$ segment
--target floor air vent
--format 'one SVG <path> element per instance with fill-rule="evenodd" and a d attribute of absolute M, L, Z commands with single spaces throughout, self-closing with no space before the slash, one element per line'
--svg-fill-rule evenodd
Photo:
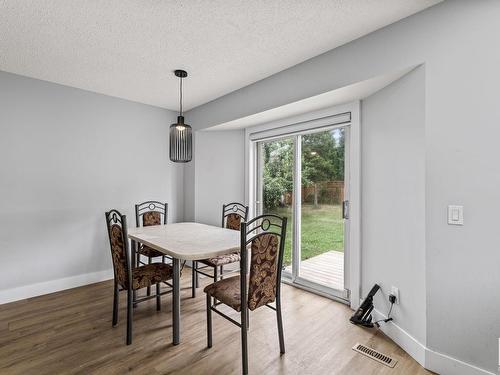
<path fill-rule="evenodd" d="M 397 361 L 397 360 L 394 359 L 375 350 L 371 348 L 364 345 L 358 343 L 352 348 L 353 350 L 362 354 L 370 358 L 387 366 L 392 368 L 396 365 Z"/>

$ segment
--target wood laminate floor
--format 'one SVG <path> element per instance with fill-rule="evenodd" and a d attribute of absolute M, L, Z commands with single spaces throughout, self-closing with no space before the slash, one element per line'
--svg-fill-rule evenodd
<path fill-rule="evenodd" d="M 189 269 L 184 272 L 182 280 L 181 334 L 182 343 L 172 347 L 171 310 L 170 295 L 164 296 L 161 313 L 156 311 L 154 300 L 142 303 L 134 311 L 134 340 L 131 346 L 125 346 L 126 293 L 121 293 L 119 325 L 111 328 L 112 294 L 112 280 L 8 304 L 0 305 L 0 374 L 44 375 L 77 374 L 239 374 L 241 370 L 239 328 L 213 313 L 214 347 L 206 349 L 206 321 L 205 298 L 201 287 L 195 300 L 191 298 Z M 430 374 L 381 332 L 357 327 L 347 322 L 352 311 L 343 304 L 283 284 L 283 299 L 286 354 L 280 357 L 275 315 L 274 311 L 264 307 L 251 313 L 249 337 L 249 371 L 253 374 Z M 366 344 L 399 360 L 394 370 L 354 352 L 351 348 L 357 342 Z"/>

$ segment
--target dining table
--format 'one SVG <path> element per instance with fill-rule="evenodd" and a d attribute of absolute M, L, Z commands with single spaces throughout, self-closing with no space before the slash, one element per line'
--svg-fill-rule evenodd
<path fill-rule="evenodd" d="M 172 293 L 173 305 L 172 309 L 173 345 L 178 345 L 181 341 L 180 322 L 181 318 L 180 277 L 180 267 L 181 261 L 196 261 L 240 251 L 240 232 L 235 230 L 193 222 L 181 222 L 170 224 L 138 227 L 129 229 L 128 236 L 131 242 L 131 249 L 136 249 L 135 244 L 140 243 L 146 245 L 172 258 L 172 266 L 173 270 L 172 285 L 173 289 Z M 132 250 L 132 264 L 136 264 L 135 260 L 136 252 Z"/>

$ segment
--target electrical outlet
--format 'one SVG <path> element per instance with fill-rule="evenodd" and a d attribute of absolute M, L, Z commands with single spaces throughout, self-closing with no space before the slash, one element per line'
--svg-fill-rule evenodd
<path fill-rule="evenodd" d="M 400 304 L 399 289 L 397 287 L 393 286 L 392 285 L 390 294 L 394 295 L 396 297 L 396 301 L 395 303 L 399 305 Z"/>

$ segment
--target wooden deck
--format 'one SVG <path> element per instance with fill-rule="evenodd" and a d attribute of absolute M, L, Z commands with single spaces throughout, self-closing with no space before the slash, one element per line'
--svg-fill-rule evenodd
<path fill-rule="evenodd" d="M 300 277 L 325 286 L 340 290 L 344 290 L 344 253 L 337 251 L 329 251 L 301 262 L 300 273 Z M 291 273 L 291 266 L 287 266 L 286 270 Z"/>

